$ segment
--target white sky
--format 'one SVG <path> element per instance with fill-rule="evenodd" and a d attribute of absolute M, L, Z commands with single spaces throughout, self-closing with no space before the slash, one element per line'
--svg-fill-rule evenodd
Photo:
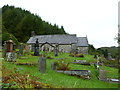
<path fill-rule="evenodd" d="M 109 46 L 118 46 L 117 41 L 114 39 L 118 32 L 118 1 L 120 0 L 0 0 L 0 7 L 1 7 L 7 4 L 9 5 L 13 5 L 16 7 L 20 7 L 26 10 L 28 10 L 32 13 L 39 15 L 42 19 L 49 22 L 53 24 L 55 23 L 60 26 L 63 25 L 66 32 L 67 32 L 70 34 L 77 34 L 78 37 L 85 36 L 87 35 L 89 43 L 89 44 L 93 44 L 96 48 L 100 47 Z"/>

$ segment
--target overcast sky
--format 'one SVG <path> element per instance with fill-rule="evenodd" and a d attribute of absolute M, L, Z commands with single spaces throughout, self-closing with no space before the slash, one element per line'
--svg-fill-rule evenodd
<path fill-rule="evenodd" d="M 87 34 L 89 44 L 93 44 L 96 48 L 100 47 L 109 46 L 118 46 L 117 41 L 114 39 L 118 32 L 118 1 L 120 1 L 120 0 L 0 0 L 0 7 L 1 7 L 7 4 L 9 5 L 13 5 L 16 7 L 20 7 L 26 10 L 28 10 L 32 13 L 39 15 L 42 19 L 49 22 L 53 24 L 55 23 L 60 26 L 63 25 L 66 32 L 70 34 L 77 34 L 78 37 L 85 37 Z"/>

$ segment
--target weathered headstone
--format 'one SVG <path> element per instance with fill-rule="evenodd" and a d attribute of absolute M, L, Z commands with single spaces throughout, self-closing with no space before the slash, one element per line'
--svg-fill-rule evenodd
<path fill-rule="evenodd" d="M 108 60 L 112 60 L 111 53 L 108 53 L 108 57 L 107 58 Z"/>
<path fill-rule="evenodd" d="M 45 73 L 46 71 L 46 58 L 44 57 L 39 57 L 38 64 L 38 69 L 41 73 Z"/>
<path fill-rule="evenodd" d="M 99 70 L 99 78 L 98 76 L 99 80 L 106 80 L 106 71 L 104 70 Z"/>
<path fill-rule="evenodd" d="M 7 42 L 6 40 L 6 52 L 13 52 L 13 41 L 12 40 L 8 40 Z"/>
<path fill-rule="evenodd" d="M 16 55 L 13 51 L 13 41 L 12 40 L 8 40 L 7 42 L 6 40 L 6 60 L 9 61 L 16 61 Z"/>
<path fill-rule="evenodd" d="M 94 58 L 97 59 L 97 55 L 95 53 Z"/>
<path fill-rule="evenodd" d="M 40 55 L 39 52 L 39 44 L 38 39 L 37 37 L 36 42 L 34 48 L 35 48 L 34 55 L 35 56 L 39 56 Z"/>
<path fill-rule="evenodd" d="M 99 61 L 98 58 L 96 63 L 94 63 L 95 69 L 99 70 Z"/>
<path fill-rule="evenodd" d="M 20 58 L 23 54 L 23 43 L 20 43 L 19 47 L 18 58 Z"/>
<path fill-rule="evenodd" d="M 57 63 L 55 62 L 54 61 L 51 65 L 51 69 L 54 70 L 58 69 L 57 68 Z"/>
<path fill-rule="evenodd" d="M 44 57 L 46 57 L 47 52 L 46 51 L 46 46 L 44 46 L 43 49 L 44 53 Z"/>
<path fill-rule="evenodd" d="M 54 56 L 58 56 L 58 45 L 56 45 L 56 47 L 54 49 Z"/>
<path fill-rule="evenodd" d="M 62 54 L 64 52 L 62 48 L 60 52 Z"/>
<path fill-rule="evenodd" d="M 29 51 L 29 47 L 27 43 L 25 46 L 25 53 L 27 53 L 28 55 Z"/>

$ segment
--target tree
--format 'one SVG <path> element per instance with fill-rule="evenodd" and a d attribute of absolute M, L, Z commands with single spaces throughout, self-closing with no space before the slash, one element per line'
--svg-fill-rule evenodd
<path fill-rule="evenodd" d="M 23 43 L 27 41 L 29 39 L 31 35 L 31 31 L 35 31 L 36 34 L 41 35 L 58 34 L 66 34 L 64 29 L 63 27 L 59 28 L 58 25 L 54 24 L 54 25 L 49 24 L 49 23 L 42 20 L 40 16 L 32 14 L 32 13 L 26 10 L 24 10 L 20 8 L 15 8 L 14 6 L 10 6 L 6 5 L 7 6 L 3 6 L 2 9 L 2 15 L 3 17 L 2 22 L 3 26 L 7 29 L 3 29 L 8 32 L 6 33 L 11 33 L 13 35 L 17 38 L 19 42 L 23 42 Z"/>

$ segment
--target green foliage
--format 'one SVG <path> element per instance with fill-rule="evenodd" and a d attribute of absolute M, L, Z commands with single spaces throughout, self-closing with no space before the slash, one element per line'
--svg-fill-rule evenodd
<path fill-rule="evenodd" d="M 98 74 L 98 70 L 96 70 L 93 64 L 89 65 L 91 66 L 79 65 L 73 64 L 69 64 L 70 69 L 73 70 L 90 70 L 91 74 L 91 79 L 89 80 L 84 80 L 80 78 L 72 76 L 70 76 L 60 73 L 54 72 L 56 71 L 51 70 L 51 64 L 56 61 L 56 59 L 58 60 L 62 58 L 63 58 L 64 61 L 65 59 L 65 63 L 72 62 L 74 61 L 74 57 L 70 57 L 69 54 L 70 53 L 57 54 L 60 55 L 56 57 L 55 58 L 54 53 L 48 52 L 47 55 L 52 57 L 55 59 L 47 59 L 46 62 L 46 73 L 40 73 L 38 70 L 38 66 L 30 66 L 30 67 L 26 65 L 17 65 L 13 63 L 9 62 L 7 62 L 3 60 L 3 66 L 12 70 L 14 70 L 15 65 L 19 70 L 19 73 L 23 75 L 30 75 L 30 79 L 33 79 L 32 75 L 33 76 L 40 79 L 38 79 L 36 80 L 47 85 L 55 86 L 53 87 L 56 88 L 118 88 L 118 84 L 116 83 L 111 83 L 105 82 L 98 80 L 97 76 Z M 112 78 L 117 78 L 118 76 L 118 70 L 117 68 L 113 68 L 105 66 L 105 70 L 107 71 L 107 77 Z M 28 55 L 30 56 L 22 56 L 27 58 L 25 59 L 17 59 L 17 62 L 20 63 L 24 62 L 27 63 L 35 62 L 36 64 L 38 61 L 38 57 L 36 56 L 32 56 Z M 93 58 L 93 55 L 84 55 L 84 57 L 78 58 L 80 57 L 76 57 L 77 60 L 86 60 L 86 61 L 91 63 L 95 62 L 97 60 Z M 3 72 L 4 75 L 9 76 L 10 74 L 9 70 L 7 70 L 7 73 L 5 73 Z M 102 68 L 100 65 L 100 69 Z"/>
<path fill-rule="evenodd" d="M 60 60 L 56 62 L 57 66 L 57 70 L 70 70 L 70 67 L 68 67 L 69 65 L 69 63 L 64 60 Z"/>
<path fill-rule="evenodd" d="M 89 54 L 93 55 L 96 54 L 96 50 L 93 45 L 88 44 L 90 45 L 88 46 L 89 50 Z"/>
<path fill-rule="evenodd" d="M 13 35 L 4 31 L 2 33 L 2 42 L 3 44 L 5 40 L 6 41 L 12 39 L 15 44 L 18 45 L 19 43 L 16 37 Z M 12 37 L 10 39 L 10 34 Z"/>
<path fill-rule="evenodd" d="M 84 57 L 84 54 L 80 53 L 77 54 L 73 53 L 72 53 L 68 56 L 77 57 Z"/>
<path fill-rule="evenodd" d="M 36 31 L 34 32 L 39 35 L 56 34 L 66 34 L 66 33 L 62 25 L 60 29 L 56 24 L 52 25 L 47 22 L 43 21 L 40 16 L 36 15 L 33 14 L 26 10 L 24 10 L 20 8 L 15 8 L 14 6 L 10 6 L 6 5 L 2 7 L 3 24 L 4 28 L 7 28 L 5 29 L 7 30 L 3 29 L 3 31 L 8 31 L 7 32 L 12 34 L 17 38 L 19 42 L 25 42 L 29 39 L 31 35 L 31 31 Z"/>
<path fill-rule="evenodd" d="M 117 58 L 119 56 L 119 52 L 118 51 L 119 47 L 102 47 L 101 49 L 103 52 L 103 54 L 110 53 L 111 53 L 111 54 L 113 58 Z"/>
<path fill-rule="evenodd" d="M 23 89 L 32 88 L 50 88 L 51 86 L 37 81 L 37 79 L 32 76 L 28 75 L 30 74 L 22 74 L 18 71 L 20 70 L 17 70 L 17 68 L 15 66 L 13 71 L 7 68 L 3 67 L 2 70 L 4 72 L 3 77 L 4 80 L 3 81 L 2 88 L 25 88 Z M 31 80 L 30 76 L 31 77 L 33 78 Z"/>

